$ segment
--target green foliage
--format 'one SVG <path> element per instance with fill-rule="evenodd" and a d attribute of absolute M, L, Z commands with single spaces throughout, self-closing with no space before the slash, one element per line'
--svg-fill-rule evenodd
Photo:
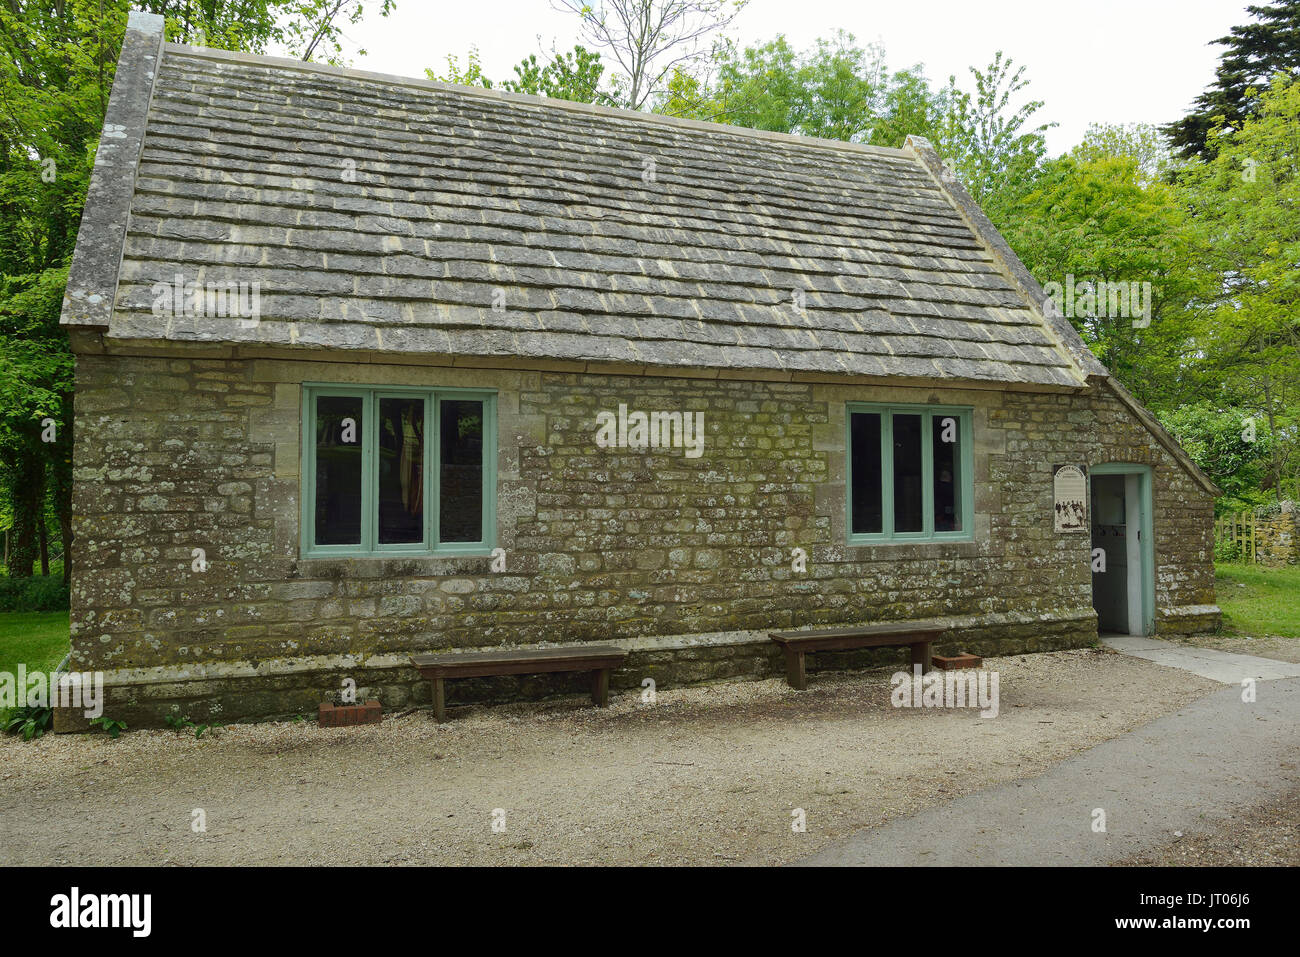
<path fill-rule="evenodd" d="M 216 731 L 215 726 L 207 724 L 198 724 L 192 721 L 188 716 L 184 717 L 173 715 L 166 715 L 163 719 L 167 726 L 175 730 L 186 730 L 193 731 L 195 739 L 201 739 L 204 733 L 210 730 Z"/>
<path fill-rule="evenodd" d="M 1029 189 L 1006 208 L 992 212 L 1007 241 L 1043 285 L 1136 283 L 1149 308 L 1149 316 L 1135 316 L 1132 309 L 1118 315 L 1108 308 L 1074 310 L 1068 317 L 1100 360 L 1145 403 L 1159 407 L 1179 388 L 1179 370 L 1193 323 L 1185 307 L 1197 292 L 1197 281 L 1188 268 L 1186 214 L 1174 187 L 1147 174 L 1137 158 L 1103 152 L 1095 143 L 1046 164 Z"/>
<path fill-rule="evenodd" d="M 1239 409 L 1218 409 L 1205 399 L 1197 403 L 1185 405 L 1161 414 L 1161 422 L 1177 439 L 1189 456 L 1224 491 L 1215 508 L 1220 513 L 1247 510 L 1267 501 L 1267 495 L 1261 491 L 1262 481 L 1267 472 L 1273 439 L 1265 427 L 1256 426 L 1254 441 L 1247 440 L 1250 432 L 1245 423 L 1252 416 Z"/>
<path fill-rule="evenodd" d="M 1194 107 L 1184 118 L 1164 128 L 1172 143 L 1184 157 L 1212 156 L 1219 147 L 1221 129 L 1240 129 L 1260 105 L 1255 95 L 1267 88 L 1277 75 L 1294 76 L 1300 68 L 1300 0 L 1282 0 L 1273 4 L 1247 6 L 1247 11 L 1255 18 L 1252 23 L 1232 27 L 1229 34 L 1212 42 L 1226 47 L 1217 66 L 1214 83 L 1196 99 Z"/>
<path fill-rule="evenodd" d="M 530 54 L 514 66 L 514 78 L 502 81 L 499 86 L 506 91 L 580 102 L 614 105 L 617 99 L 613 91 L 600 89 L 605 69 L 600 55 L 576 44 L 570 52 L 555 52 L 542 64 L 536 54 Z M 462 66 L 458 56 L 446 55 L 446 71 L 440 74 L 432 69 L 425 69 L 426 76 L 433 81 L 493 89 L 495 82 L 484 74 L 478 48 L 471 47 Z"/>
<path fill-rule="evenodd" d="M 0 447 L 35 440 L 45 418 L 53 418 L 61 425 L 70 424 L 70 401 L 73 385 L 73 364 L 65 332 L 58 326 L 67 268 L 48 269 L 40 274 L 0 278 Z"/>
<path fill-rule="evenodd" d="M 555 53 L 545 64 L 539 64 L 535 54 L 531 54 L 514 67 L 515 79 L 503 81 L 501 85 L 506 91 L 536 95 L 571 101 L 615 105 L 614 94 L 600 90 L 604 68 L 600 55 L 576 44 L 572 51 Z"/>
<path fill-rule="evenodd" d="M 1216 565 L 1233 564 L 1244 562 L 1241 546 L 1237 543 L 1228 538 L 1220 538 L 1215 541 L 1213 552 L 1213 558 Z"/>
<path fill-rule="evenodd" d="M 1046 152 L 1045 131 L 1055 124 L 1030 125 L 1034 115 L 1043 105 L 1042 101 L 1033 100 L 1015 104 L 1028 84 L 1024 66 L 1017 66 L 999 50 L 986 69 L 969 68 L 975 80 L 975 94 L 954 90 L 951 108 L 944 117 L 935 142 L 941 153 L 950 157 L 950 166 L 976 201 L 981 203 L 995 222 L 1000 202 L 1019 193 L 1034 176 Z"/>
<path fill-rule="evenodd" d="M 395 0 L 293 0 L 264 3 L 274 18 L 270 37 L 285 46 L 291 56 L 304 61 L 319 61 L 337 65 L 346 64 L 342 46 L 345 26 L 355 26 L 372 10 L 385 18 L 395 8 Z M 357 53 L 364 56 L 367 51 L 362 47 Z M 203 0 L 202 6 L 210 6 L 210 0 Z M 233 45 L 230 49 L 245 49 Z"/>
<path fill-rule="evenodd" d="M 782 34 L 765 44 L 740 50 L 723 47 L 715 61 L 717 75 L 712 81 L 677 71 L 669 82 L 666 94 L 656 105 L 657 112 L 765 130 L 899 147 L 908 134 L 929 134 L 938 128 L 951 97 L 948 91 L 933 93 L 919 67 L 890 74 L 880 45 L 858 46 L 854 35 L 840 30 L 830 39 L 819 39 L 811 50 L 797 53 Z"/>
<path fill-rule="evenodd" d="M 1136 168 L 1136 181 L 1144 186 L 1158 180 L 1170 178 L 1180 165 L 1172 155 L 1165 139 L 1155 126 L 1141 123 L 1119 124 L 1092 123 L 1080 143 L 1069 152 L 1072 157 L 1082 163 L 1089 163 L 1108 158 L 1124 158 L 1132 161 Z"/>
<path fill-rule="evenodd" d="M 1191 257 L 1203 280 L 1197 306 L 1196 352 L 1203 357 L 1196 364 L 1203 390 L 1217 392 L 1219 404 L 1239 407 L 1261 419 L 1274 439 L 1262 488 L 1279 496 L 1297 494 L 1297 473 L 1300 469 L 1300 312 L 1296 308 L 1300 288 L 1300 84 L 1278 81 L 1258 98 L 1260 102 L 1241 130 L 1217 134 L 1218 150 L 1212 160 L 1189 163 L 1177 180 L 1190 212 Z"/>
<path fill-rule="evenodd" d="M 125 722 L 112 719 L 107 716 L 102 716 L 95 719 L 91 719 L 89 723 L 93 727 L 97 727 L 109 734 L 111 738 L 116 739 L 128 728 Z"/>
<path fill-rule="evenodd" d="M 49 575 L 12 579 L 0 576 L 0 612 L 46 612 L 67 610 L 69 606 L 69 588 L 60 576 Z"/>
<path fill-rule="evenodd" d="M 29 741 L 42 736 L 49 729 L 52 722 L 52 710 L 47 707 L 25 706 L 11 709 L 5 723 L 5 730 L 7 734 L 21 735 L 24 741 Z"/>
<path fill-rule="evenodd" d="M 439 73 L 430 68 L 426 68 L 425 74 L 431 81 L 486 88 L 493 88 L 493 82 L 483 74 L 480 55 L 477 47 L 470 47 L 463 67 L 456 55 L 449 54 L 445 57 L 447 66 L 444 73 Z"/>

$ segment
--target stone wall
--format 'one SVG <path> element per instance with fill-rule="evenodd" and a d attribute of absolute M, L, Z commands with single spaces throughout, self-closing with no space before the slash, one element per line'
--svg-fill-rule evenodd
<path fill-rule="evenodd" d="M 1212 501 L 1112 396 L 864 386 L 262 359 L 195 358 L 78 356 L 72 667 L 108 670 L 120 708 L 186 710 L 195 718 L 289 713 L 311 704 L 348 673 L 381 692 L 389 709 L 428 697 L 403 659 L 411 651 L 534 642 L 617 641 L 633 652 L 615 687 L 632 687 L 656 673 L 665 682 L 770 673 L 776 660 L 764 638 L 767 629 L 941 616 L 953 619 L 949 647 L 991 653 L 1078 646 L 1095 639 L 1087 536 L 1052 531 L 1052 466 L 1065 463 L 1136 462 L 1154 466 L 1158 631 L 1213 628 Z M 498 389 L 498 543 L 507 553 L 507 571 L 493 574 L 489 557 L 303 560 L 299 556 L 299 436 L 302 382 L 468 386 Z M 974 407 L 976 521 L 974 541 L 852 547 L 844 543 L 846 400 L 960 404 Z M 703 411 L 707 438 L 703 456 L 688 460 L 680 450 L 628 451 L 594 446 L 595 415 L 622 402 L 636 409 Z M 452 700 L 493 699 L 558 687 L 547 679 L 452 683 Z M 790 569 L 795 546 L 809 554 L 806 574 Z M 893 661 L 894 652 L 880 652 L 853 661 Z M 204 550 L 206 571 L 194 571 L 195 549 Z"/>
<path fill-rule="evenodd" d="M 1284 502 L 1281 511 L 1257 513 L 1255 519 L 1256 561 L 1263 565 L 1275 567 L 1300 563 L 1300 515 L 1294 502 Z"/>

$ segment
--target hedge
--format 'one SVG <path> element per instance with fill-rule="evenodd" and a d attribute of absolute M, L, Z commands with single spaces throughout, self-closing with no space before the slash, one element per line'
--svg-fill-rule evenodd
<path fill-rule="evenodd" d="M 59 575 L 12 579 L 0 576 L 0 612 L 49 611 L 60 611 L 69 609 L 69 589 Z"/>

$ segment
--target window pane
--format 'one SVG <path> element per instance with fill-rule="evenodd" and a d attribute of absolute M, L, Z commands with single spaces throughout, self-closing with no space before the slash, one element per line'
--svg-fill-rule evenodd
<path fill-rule="evenodd" d="M 439 538 L 441 542 L 478 542 L 483 540 L 483 456 L 484 402 L 476 400 L 445 400 L 439 403 L 440 413 Z"/>
<path fill-rule="evenodd" d="M 882 516 L 881 415 L 874 413 L 852 413 L 850 417 L 851 447 L 851 473 L 853 486 L 851 492 L 852 523 L 851 530 L 856 534 L 883 532 Z"/>
<path fill-rule="evenodd" d="M 319 396 L 316 401 L 315 497 L 315 543 L 319 545 L 361 544 L 362 460 L 362 420 L 363 400 L 359 397 Z"/>
<path fill-rule="evenodd" d="M 960 480 L 962 451 L 960 447 L 960 421 L 957 417 L 935 413 L 932 418 L 933 482 L 934 532 L 962 531 L 962 510 Z"/>
<path fill-rule="evenodd" d="M 923 530 L 922 491 L 922 416 L 918 414 L 896 414 L 892 416 L 893 439 L 893 470 L 894 532 L 919 532 Z"/>
<path fill-rule="evenodd" d="M 379 402 L 378 437 L 378 540 L 380 544 L 421 543 L 424 538 L 424 398 L 381 398 Z"/>

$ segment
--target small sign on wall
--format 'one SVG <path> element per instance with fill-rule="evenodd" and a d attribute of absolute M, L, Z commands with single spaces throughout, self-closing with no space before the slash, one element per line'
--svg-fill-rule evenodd
<path fill-rule="evenodd" d="M 1054 470 L 1053 488 L 1054 492 L 1054 526 L 1056 532 L 1085 532 L 1089 530 L 1087 510 L 1088 496 L 1088 484 L 1085 469 L 1075 465 L 1061 465 Z"/>

